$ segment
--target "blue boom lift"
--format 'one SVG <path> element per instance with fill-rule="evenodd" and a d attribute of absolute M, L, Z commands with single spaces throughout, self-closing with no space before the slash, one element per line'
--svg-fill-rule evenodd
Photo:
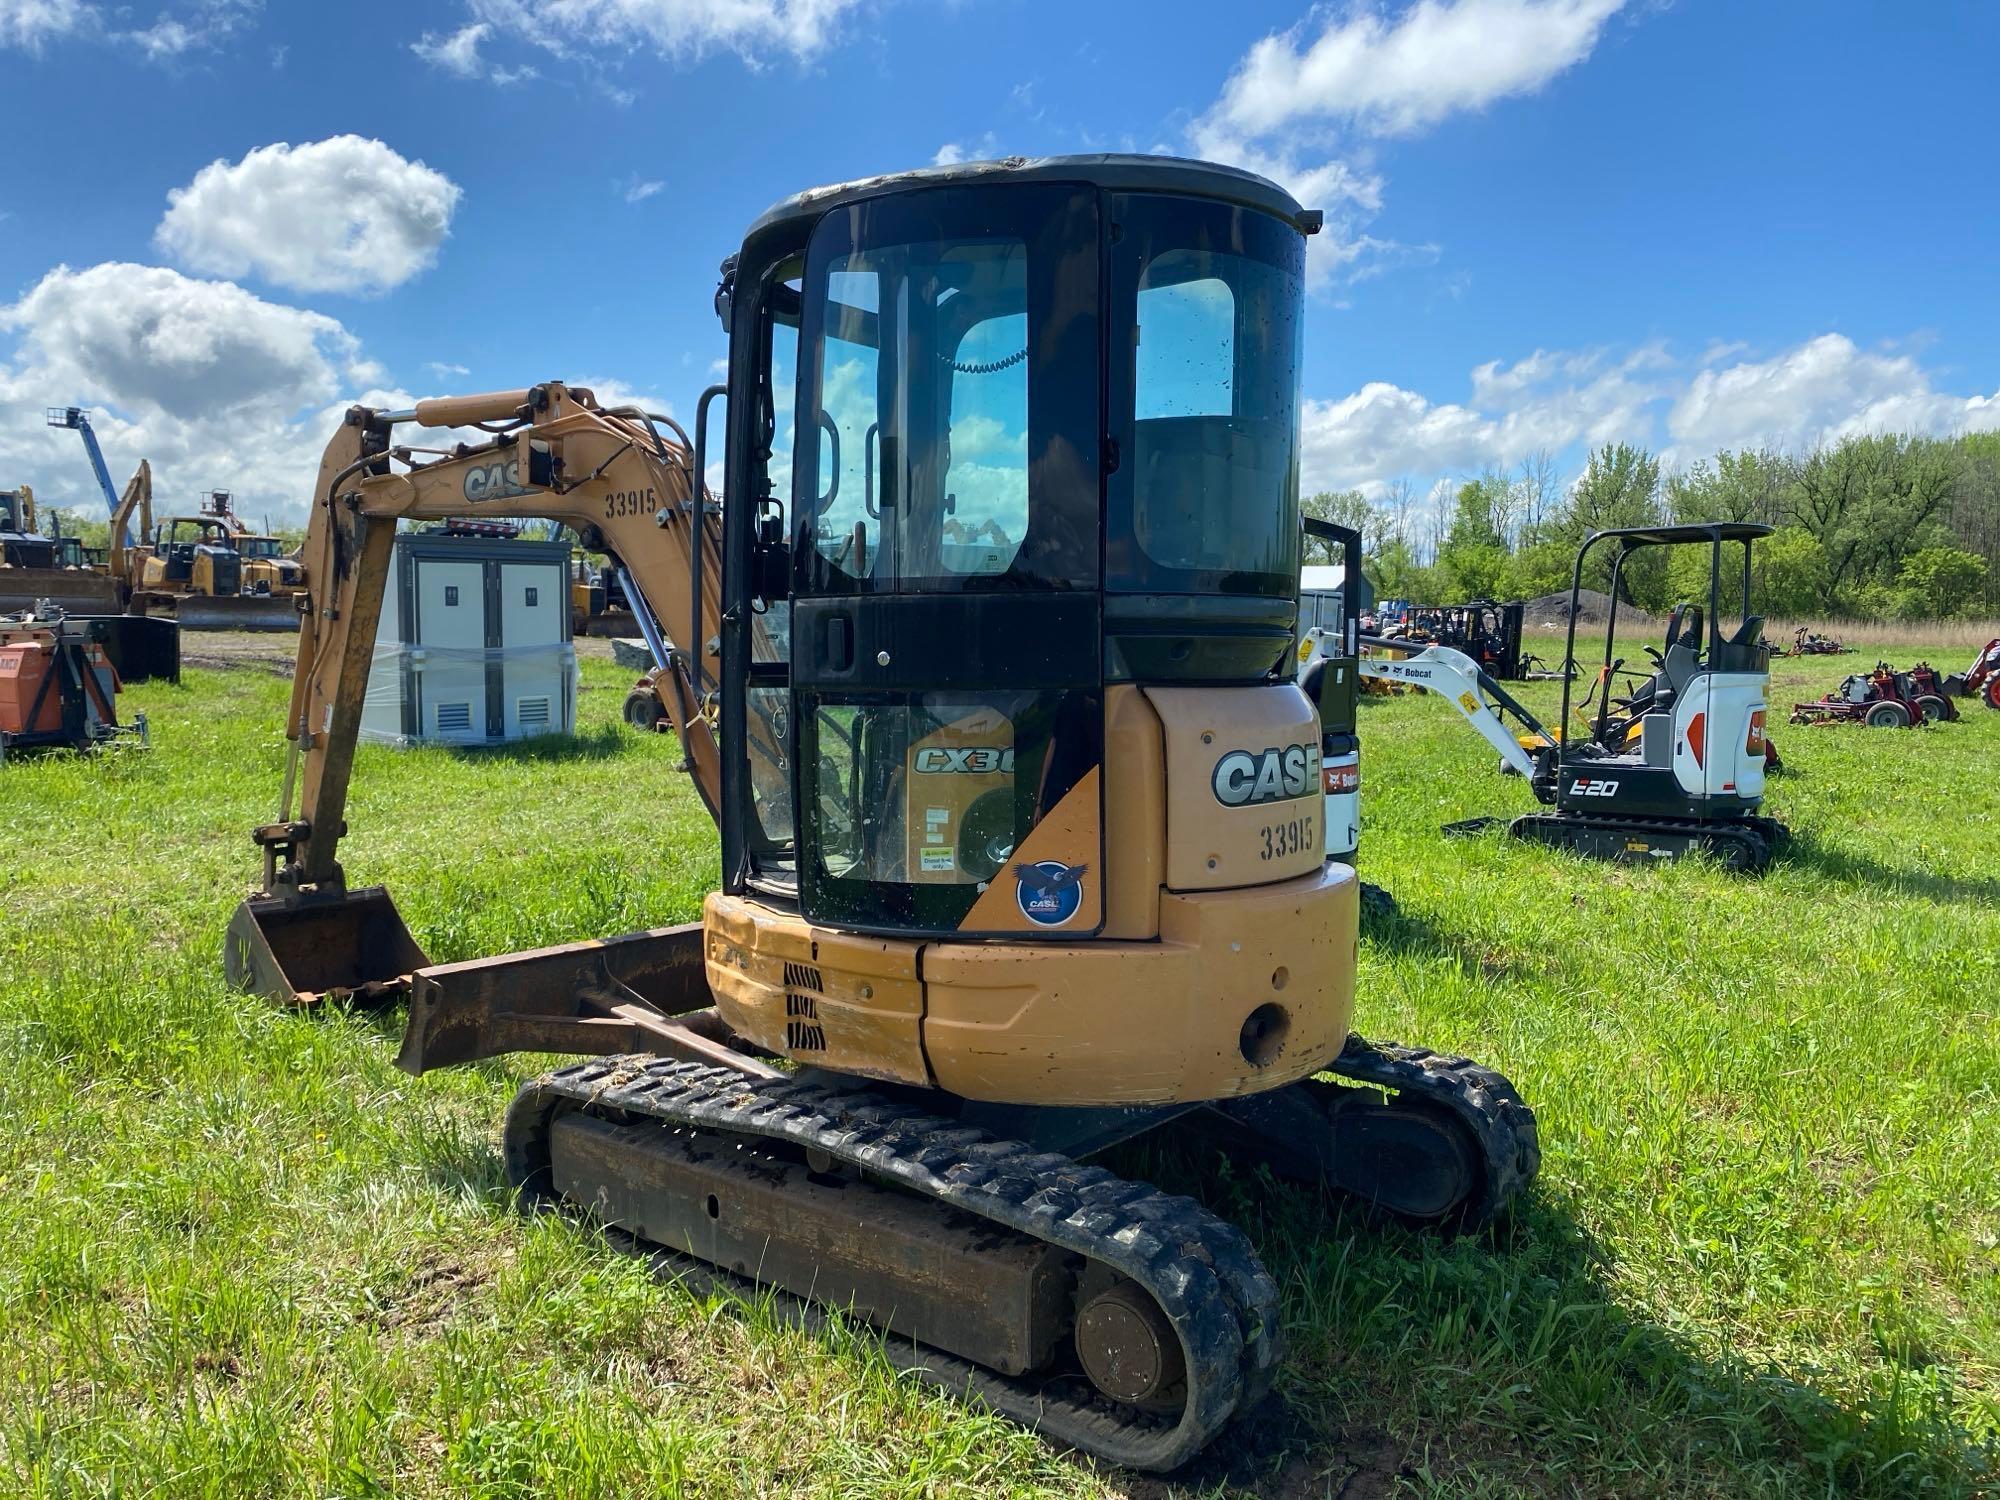
<path fill-rule="evenodd" d="M 78 407 L 49 407 L 47 411 L 48 426 L 74 429 L 80 433 L 94 472 L 106 502 L 108 513 L 115 517 L 119 502 L 118 492 L 113 484 L 86 410 Z M 128 522 L 124 539 L 128 547 L 132 542 Z"/>

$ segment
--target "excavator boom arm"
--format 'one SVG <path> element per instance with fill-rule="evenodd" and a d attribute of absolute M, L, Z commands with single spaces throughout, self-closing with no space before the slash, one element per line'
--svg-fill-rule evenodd
<path fill-rule="evenodd" d="M 1363 677 L 1421 687 L 1445 697 L 1469 724 L 1499 753 L 1505 765 L 1532 780 L 1536 763 L 1485 700 L 1490 694 L 1531 732 L 1546 739 L 1550 738 L 1540 724 L 1500 688 L 1471 658 L 1453 648 L 1432 644 L 1408 657 L 1362 656 L 1359 670 Z M 1396 647 L 1394 641 L 1371 641 L 1377 647 Z"/>
<path fill-rule="evenodd" d="M 289 858 L 266 857 L 266 887 L 341 886 L 336 853 L 396 526 L 402 520 L 548 518 L 562 523 L 621 562 L 658 621 L 689 646 L 673 653 L 661 680 L 698 789 L 711 814 L 721 805 L 720 749 L 703 707 L 697 652 L 720 631 L 721 527 L 718 506 L 693 506 L 688 446 L 661 435 L 653 419 L 634 409 L 601 407 L 590 392 L 553 382 L 527 390 L 422 402 L 410 413 L 353 408 L 323 455 L 302 556 L 309 602 L 304 612 L 286 731 L 297 757 L 301 798 L 296 820 L 290 807 L 291 774 L 279 822 L 259 831 L 259 842 Z M 406 425 L 435 427 L 475 424 L 494 433 L 488 441 L 433 448 L 399 445 L 397 428 Z"/>

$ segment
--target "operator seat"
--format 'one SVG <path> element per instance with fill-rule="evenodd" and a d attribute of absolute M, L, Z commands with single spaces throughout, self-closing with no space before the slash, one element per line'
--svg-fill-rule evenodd
<path fill-rule="evenodd" d="M 1675 701 L 1700 669 L 1699 652 L 1702 638 L 1703 616 L 1698 606 L 1684 602 L 1675 606 L 1669 621 L 1658 669 L 1628 696 L 1612 700 L 1607 697 L 1607 707 L 1596 728 L 1599 743 L 1616 754 L 1623 749 L 1634 726 L 1641 726 L 1648 715 L 1670 715 Z"/>
<path fill-rule="evenodd" d="M 1683 604 L 1676 607 L 1669 625 L 1661 667 L 1655 678 L 1657 699 L 1657 686 L 1668 687 L 1677 698 L 1700 668 L 1699 656 L 1702 642 L 1703 616 L 1699 606 Z"/>

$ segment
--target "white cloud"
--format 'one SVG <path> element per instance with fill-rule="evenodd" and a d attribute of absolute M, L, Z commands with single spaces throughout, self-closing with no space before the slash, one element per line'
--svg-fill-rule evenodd
<path fill-rule="evenodd" d="M 138 46 L 148 62 L 171 63 L 189 52 L 216 49 L 255 19 L 262 9 L 262 0 L 201 0 L 195 5 L 183 8 L 180 14 L 161 12 L 149 27 L 123 33 L 123 39 Z"/>
<path fill-rule="evenodd" d="M 977 138 L 959 142 L 947 142 L 939 148 L 932 158 L 932 164 L 939 166 L 955 165 L 966 161 L 995 159 L 999 156 L 998 139 L 994 131 L 987 131 Z"/>
<path fill-rule="evenodd" d="M 614 190 L 621 194 L 624 202 L 629 205 L 637 204 L 663 191 L 666 185 L 662 179 L 642 179 L 633 171 L 623 182 L 614 184 Z"/>
<path fill-rule="evenodd" d="M 37 53 L 47 41 L 69 35 L 78 29 L 90 12 L 79 0 L 0 0 L 0 48 L 16 48 Z"/>
<path fill-rule="evenodd" d="M 469 367 L 462 364 L 438 361 L 429 361 L 426 366 L 437 380 L 443 381 L 455 376 L 465 376 L 471 373 Z"/>
<path fill-rule="evenodd" d="M 1393 384 L 1373 381 L 1346 398 L 1306 402 L 1302 415 L 1304 479 L 1309 490 L 1361 487 L 1375 493 L 1402 476 L 1428 480 L 1442 473 L 1509 465 L 1539 450 L 1650 437 L 1654 405 L 1670 391 L 1663 378 L 1670 359 L 1659 345 L 1646 345 L 1619 358 L 1601 350 L 1570 352 L 1538 351 L 1512 364 L 1491 361 L 1472 370 L 1469 401 L 1439 403 Z"/>
<path fill-rule="evenodd" d="M 295 520 L 302 516 L 320 453 L 350 398 L 384 376 L 340 322 L 318 312 L 271 303 L 230 282 L 199 280 L 162 267 L 109 262 L 79 270 L 57 266 L 15 303 L 0 309 L 0 333 L 12 334 L 16 346 L 0 366 L 0 472 L 29 474 L 54 503 L 97 509 L 100 500 L 73 436 L 41 425 L 41 407 L 55 402 L 88 406 L 115 479 L 121 481 L 142 456 L 151 459 L 161 500 L 171 503 L 211 486 L 232 488 L 249 510 Z"/>
<path fill-rule="evenodd" d="M 197 44 L 197 36 L 185 24 L 174 18 L 162 16 L 150 27 L 127 34 L 129 39 L 139 46 L 149 61 L 163 61 L 175 58 Z"/>
<path fill-rule="evenodd" d="M 538 77 L 532 65 L 509 68 L 494 64 L 479 51 L 481 43 L 493 33 L 492 24 L 475 22 L 448 33 L 425 32 L 411 47 L 412 52 L 441 71 L 465 80 L 487 79 L 504 86 Z"/>
<path fill-rule="evenodd" d="M 1865 352 L 1841 334 L 1824 334 L 1769 359 L 1701 369 L 1672 407 L 1666 423 L 1677 446 L 1700 454 L 1720 448 L 1773 443 L 1802 447 L 1858 434 L 1903 431 L 1942 433 L 2000 429 L 2000 394 L 1959 396 L 1933 390 L 1930 377 L 1909 354 Z"/>
<path fill-rule="evenodd" d="M 157 245 L 194 270 L 231 277 L 255 274 L 275 284 L 302 291 L 379 292 L 398 285 L 433 264 L 462 192 L 449 178 L 421 162 L 406 159 L 379 140 L 345 135 L 294 147 L 282 142 L 253 150 L 236 164 L 218 160 L 201 170 L 187 187 L 169 192 L 169 207 L 154 235 Z"/>
<path fill-rule="evenodd" d="M 1347 121 L 1372 134 L 1407 134 L 1500 99 L 1533 92 L 1592 53 L 1605 24 L 1626 0 L 1422 0 L 1394 18 L 1358 8 L 1328 22 L 1306 43 L 1306 23 L 1261 39 L 1241 61 L 1209 117 L 1210 127 L 1255 139 L 1306 121 Z"/>
<path fill-rule="evenodd" d="M 1739 358 L 1744 346 L 1721 344 L 1685 359 L 1657 342 L 1626 351 L 1539 351 L 1511 364 L 1492 361 L 1472 369 L 1464 402 L 1441 402 L 1391 383 L 1373 382 L 1344 397 L 1303 403 L 1303 481 L 1308 490 L 1360 488 L 1376 495 L 1404 477 L 1426 485 L 1439 478 L 1512 465 L 1540 450 L 1556 453 L 1623 440 L 1659 449 L 1668 461 L 1689 461 L 1723 448 L 1765 445 L 1798 449 L 1860 433 L 1899 431 L 1939 434 L 2000 429 L 2000 393 L 1961 395 L 1936 390 L 1932 376 L 1909 354 L 1864 352 L 1843 336 L 1826 333 L 1763 360 Z"/>
<path fill-rule="evenodd" d="M 696 60 L 715 50 L 733 51 L 752 67 L 760 67 L 773 51 L 783 51 L 804 62 L 818 56 L 839 39 L 844 21 L 862 0 L 539 0 L 469 0 L 476 19 L 561 57 L 589 55 L 607 59 L 635 48 L 646 48 L 672 61 Z"/>
<path fill-rule="evenodd" d="M 1383 207 L 1383 183 L 1367 139 L 1416 133 L 1453 115 L 1538 89 L 1591 54 L 1605 24 L 1626 0 L 1420 0 L 1393 18 L 1358 6 L 1333 14 L 1317 8 L 1291 29 L 1264 37 L 1239 61 L 1217 100 L 1188 127 L 1188 147 L 1198 156 L 1242 166 L 1281 183 L 1305 205 L 1326 211 L 1327 229 L 1309 245 L 1308 274 L 1322 286 L 1338 271 L 1354 280 L 1399 258 L 1435 258 L 1436 246 L 1403 246 L 1366 232 Z"/>

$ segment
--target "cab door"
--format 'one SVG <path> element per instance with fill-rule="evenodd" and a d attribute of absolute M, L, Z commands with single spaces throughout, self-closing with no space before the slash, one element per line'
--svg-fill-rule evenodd
<path fill-rule="evenodd" d="M 1067 185 L 1030 185 L 1004 191 L 943 188 L 851 204 L 819 221 L 805 259 L 789 530 L 794 580 L 790 625 L 800 901 L 807 918 L 863 932 L 1078 937 L 1102 926 L 1101 417 L 1096 193 Z"/>

